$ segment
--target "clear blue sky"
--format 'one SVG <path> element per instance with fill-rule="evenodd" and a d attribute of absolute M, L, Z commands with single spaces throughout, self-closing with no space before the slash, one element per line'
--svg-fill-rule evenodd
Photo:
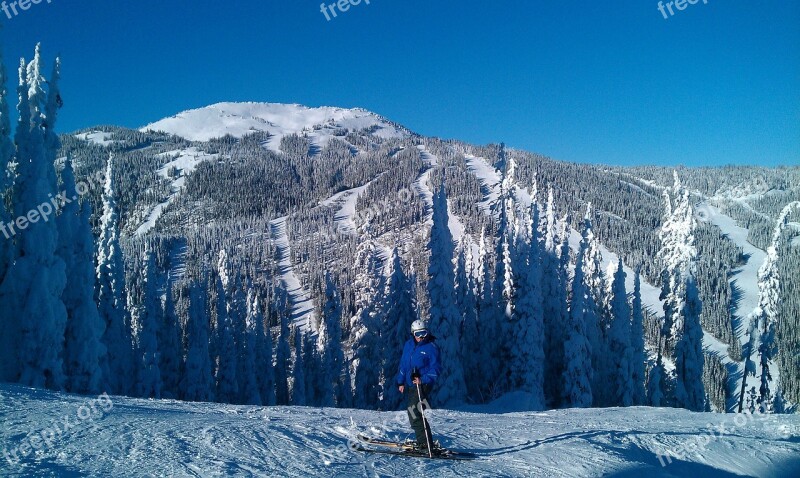
<path fill-rule="evenodd" d="M 63 57 L 63 101 L 59 130 L 68 131 L 104 123 L 137 127 L 181 111 L 221 101 L 264 101 L 368 108 L 425 135 L 455 138 L 478 144 L 501 142 L 563 160 L 628 165 L 800 164 L 800 1 L 777 0 L 701 0 L 665 20 L 653 0 L 590 1 L 586 0 L 376 0 L 353 7 L 329 22 L 320 11 L 320 0 L 130 0 L 44 0 L 9 20 L 0 10 L 2 48 L 12 79 L 19 56 L 30 57 L 36 42 L 41 40 L 48 62 L 59 52 Z"/>

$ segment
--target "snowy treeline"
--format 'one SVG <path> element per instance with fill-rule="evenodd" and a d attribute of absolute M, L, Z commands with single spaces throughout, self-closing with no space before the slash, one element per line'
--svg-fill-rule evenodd
<path fill-rule="evenodd" d="M 727 280 L 743 254 L 712 225 L 694 221 L 693 202 L 702 194 L 740 194 L 733 184 L 749 184 L 739 169 L 722 169 L 720 174 L 680 168 L 677 176 L 658 168 L 619 169 L 563 163 L 498 145 L 479 147 L 415 136 L 386 139 L 375 135 L 376 129 L 339 130 L 321 146 L 309 131 L 281 137 L 278 152 L 264 146 L 275 139 L 264 133 L 194 142 L 156 132 L 138 132 L 106 125 L 83 133 L 106 132 L 104 145 L 53 132 L 59 104 L 58 64 L 46 83 L 38 48 L 33 61 L 20 66 L 19 122 L 12 142 L 5 89 L 0 108 L 0 187 L 10 208 L 0 207 L 3 224 L 24 216 L 62 191 L 73 198 L 82 179 L 103 176 L 103 186 L 81 191 L 81 200 L 61 205 L 54 221 L 39 221 L 0 244 L 0 318 L 3 322 L 1 379 L 78 392 L 108 391 L 139 396 L 271 405 L 288 404 L 396 409 L 401 403 L 393 379 L 410 323 L 416 318 L 429 319 L 446 367 L 434 399 L 440 404 L 486 402 L 514 389 L 528 392 L 527 408 L 645 404 L 724 409 L 730 390 L 726 367 L 701 351 L 704 331 L 729 345 L 732 358 L 742 353 L 729 310 L 737 295 Z M 778 279 L 761 286 L 771 306 L 758 327 L 767 334 L 748 349 L 769 394 L 791 404 L 800 401 L 800 365 L 791 353 L 798 346 L 798 256 L 795 229 L 786 215 L 770 268 Z M 796 170 L 757 170 L 766 186 L 788 190 L 746 203 L 774 231 L 775 207 L 791 196 Z M 287 280 L 287 262 L 313 305 L 313 314 L 300 313 Z M 642 281 L 661 285 L 664 311 L 647 310 L 642 301 Z M 288 248 L 276 238 L 275 221 L 286 217 Z M 602 267 L 603 246 L 620 256 L 608 269 Z M 135 232 L 156 210 L 155 226 L 144 235 Z M 177 160 L 188 150 L 199 159 L 189 167 Z M 629 290 L 624 266 L 636 272 Z M 339 192 L 345 199 L 327 201 Z"/>

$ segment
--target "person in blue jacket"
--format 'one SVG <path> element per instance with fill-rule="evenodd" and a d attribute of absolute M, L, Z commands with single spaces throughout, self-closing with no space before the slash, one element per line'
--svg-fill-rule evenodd
<path fill-rule="evenodd" d="M 411 328 L 412 336 L 405 344 L 396 380 L 400 393 L 405 394 L 407 401 L 407 410 L 410 424 L 416 435 L 417 447 L 423 451 L 428 451 L 428 443 L 433 443 L 429 425 L 422 415 L 423 406 L 427 410 L 427 398 L 439 375 L 441 369 L 439 349 L 435 343 L 436 338 L 431 334 L 426 323 L 421 320 L 415 320 Z"/>

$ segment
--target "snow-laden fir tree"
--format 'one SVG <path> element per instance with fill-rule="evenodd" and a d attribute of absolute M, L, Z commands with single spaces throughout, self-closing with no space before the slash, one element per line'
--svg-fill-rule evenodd
<path fill-rule="evenodd" d="M 132 325 L 135 340 L 134 349 L 136 355 L 137 383 L 136 392 L 137 396 L 147 398 L 160 398 L 162 384 L 159 363 L 158 327 L 162 320 L 162 311 L 160 301 L 160 295 L 157 282 L 155 256 L 148 242 L 145 254 L 145 263 L 142 269 L 143 275 L 143 301 L 134 315 L 136 319 Z"/>
<path fill-rule="evenodd" d="M 160 326 L 158 340 L 160 347 L 160 369 L 162 380 L 162 397 L 174 399 L 179 396 L 179 387 L 183 350 L 180 339 L 181 331 L 179 320 L 175 310 L 171 274 L 167 274 L 163 307 L 163 320 Z"/>
<path fill-rule="evenodd" d="M 320 406 L 326 407 L 339 406 L 344 406 L 344 396 L 346 385 L 343 379 L 344 369 L 344 354 L 341 347 L 342 335 L 341 327 L 342 313 L 341 296 L 331 274 L 326 272 L 325 279 L 325 300 L 322 312 L 322 318 L 318 332 L 317 347 L 320 357 L 319 382 Z"/>
<path fill-rule="evenodd" d="M 584 310 L 583 317 L 584 329 L 592 351 L 592 393 L 595 406 L 608 406 L 608 372 L 609 368 L 604 315 L 603 305 L 606 288 L 606 283 L 602 267 L 602 256 L 599 248 L 599 244 L 594 234 L 591 218 L 592 214 L 592 204 L 588 203 L 584 219 L 581 243 L 579 251 L 581 268 L 582 290 L 586 293 L 586 297 L 582 304 Z"/>
<path fill-rule="evenodd" d="M 260 302 L 256 296 L 256 303 L 252 306 L 257 328 L 257 351 L 256 374 L 259 381 L 259 387 L 262 404 L 266 406 L 273 406 L 276 404 L 275 381 L 275 374 L 273 360 L 273 343 L 269 321 L 270 313 L 264 313 Z M 268 307 L 271 301 L 267 301 Z"/>
<path fill-rule="evenodd" d="M 560 247 L 559 232 L 561 228 L 556 218 L 554 200 L 552 187 L 549 187 L 545 215 L 540 218 L 540 227 L 541 237 L 544 241 L 544 248 L 541 252 L 540 256 L 542 267 L 542 299 L 544 334 L 544 352 L 547 359 L 544 364 L 545 382 L 545 397 L 552 406 L 557 406 L 561 396 L 561 378 L 564 366 L 563 346 L 565 339 L 565 326 L 567 319 L 567 304 L 566 295 L 569 288 L 568 279 L 568 269 L 561 269 L 559 259 Z M 569 264 L 569 250 L 567 249 L 567 264 Z"/>
<path fill-rule="evenodd" d="M 466 395 L 466 386 L 460 353 L 460 315 L 455 306 L 454 285 L 454 242 L 449 226 L 449 216 L 447 198 L 443 183 L 433 197 L 433 220 L 428 247 L 431 255 L 428 271 L 428 280 L 427 289 L 430 300 L 430 329 L 437 338 L 436 343 L 440 351 L 442 369 L 436 388 L 432 394 L 434 403 L 441 405 L 450 405 L 464 402 Z"/>
<path fill-rule="evenodd" d="M 13 362 L 7 365 L 6 379 L 32 386 L 59 389 L 64 388 L 63 352 L 67 315 L 61 296 L 66 284 L 65 263 L 56 253 L 58 245 L 58 229 L 53 219 L 58 203 L 50 200 L 56 193 L 57 182 L 54 164 L 57 153 L 57 138 L 54 142 L 49 136 L 56 120 L 54 112 L 47 118 L 47 95 L 43 88 L 46 82 L 41 72 L 41 52 L 38 44 L 34 58 L 26 67 L 24 60 L 20 64 L 19 115 L 16 138 L 17 148 L 17 176 L 11 199 L 16 217 L 37 217 L 23 229 L 18 231 L 12 262 L 0 287 L 0 299 L 5 313 L 13 314 L 12 319 L 3 320 L 4 325 L 11 325 L 10 330 L 4 330 L 12 350 L 6 351 Z M 58 60 L 52 78 L 51 90 L 58 92 Z M 43 204 L 50 206 L 46 212 Z"/>
<path fill-rule="evenodd" d="M 413 284 L 403 269 L 399 252 L 395 246 L 392 252 L 390 263 L 391 268 L 385 286 L 385 296 L 382 337 L 385 342 L 385 350 L 382 376 L 384 380 L 382 410 L 395 410 L 401 403 L 403 398 L 397 389 L 395 382 L 396 375 L 398 371 L 402 350 L 406 340 L 410 337 L 410 328 L 417 315 L 413 291 Z"/>
<path fill-rule="evenodd" d="M 467 335 L 464 339 L 472 346 L 474 355 L 469 358 L 469 370 L 482 379 L 477 380 L 480 393 L 479 400 L 485 402 L 499 394 L 495 378 L 499 372 L 496 361 L 496 352 L 502 344 L 497 331 L 501 322 L 500 310 L 495 299 L 495 289 L 492 274 L 494 267 L 491 251 L 492 247 L 487 241 L 491 241 L 491 237 L 487 235 L 484 228 L 479 245 L 479 260 L 477 296 L 478 308 L 477 312 L 478 320 L 477 335 L 473 338 L 469 336 L 470 330 L 466 329 Z"/>
<path fill-rule="evenodd" d="M 642 405 L 646 404 L 646 390 L 645 392 L 647 352 L 645 348 L 644 313 L 643 315 L 641 288 L 641 275 L 637 269 L 634 281 L 634 287 L 632 303 L 631 343 L 632 351 L 632 371 L 633 393 L 633 405 Z"/>
<path fill-rule="evenodd" d="M 537 202 L 536 185 L 534 184 L 528 232 L 530 243 L 527 249 L 527 260 L 521 265 L 525 270 L 518 295 L 517 310 L 517 319 L 514 325 L 511 346 L 512 361 L 511 366 L 511 383 L 514 388 L 527 393 L 529 402 L 521 405 L 530 410 L 540 410 L 545 408 L 544 389 L 544 334 L 542 284 L 542 255 L 544 243 L 539 236 L 539 206 Z"/>
<path fill-rule="evenodd" d="M 703 333 L 700 323 L 702 305 L 696 285 L 695 274 L 696 250 L 694 244 L 694 232 L 696 224 L 691 205 L 688 190 L 682 186 L 676 171 L 674 177 L 674 185 L 669 192 L 665 192 L 666 214 L 660 233 L 662 244 L 658 257 L 662 264 L 661 276 L 663 288 L 659 299 L 664 300 L 663 346 L 668 347 L 671 341 L 674 345 L 674 353 L 676 368 L 676 382 L 675 393 L 678 406 L 697 411 L 705 410 L 705 395 L 702 377 L 704 358 L 702 348 L 702 339 Z"/>
<path fill-rule="evenodd" d="M 582 241 L 586 242 L 586 247 L 583 251 L 583 281 L 590 300 L 585 302 L 586 312 L 585 318 L 586 334 L 592 347 L 592 368 L 594 375 L 592 382 L 592 391 L 595 406 L 608 406 L 610 403 L 608 382 L 610 378 L 608 373 L 611 368 L 608 358 L 608 326 L 607 301 L 606 297 L 608 288 L 605 272 L 603 270 L 603 256 L 600 250 L 600 243 L 594 233 L 594 227 L 592 223 L 592 203 L 587 203 L 586 208 L 586 214 L 584 218 Z"/>
<path fill-rule="evenodd" d="M 187 344 L 185 371 L 182 382 L 183 399 L 190 401 L 214 401 L 214 381 L 211 358 L 209 352 L 209 326 L 207 290 L 208 284 L 207 273 L 204 272 L 200 280 L 192 283 L 190 287 L 190 301 L 185 343 Z"/>
<path fill-rule="evenodd" d="M 219 337 L 218 357 L 216 359 L 215 379 L 216 383 L 216 399 L 223 403 L 238 403 L 239 395 L 239 383 L 237 379 L 238 363 L 238 351 L 236 341 L 236 333 L 234 329 L 233 320 L 230 316 L 226 299 L 227 295 L 223 280 L 226 273 L 221 269 L 215 279 L 216 295 L 217 324 Z"/>
<path fill-rule="evenodd" d="M 289 320 L 288 299 L 286 291 L 282 289 L 278 289 L 278 303 L 277 307 L 279 324 L 279 334 L 277 339 L 275 367 L 276 401 L 276 405 L 290 405 L 289 375 L 289 368 L 291 356 L 291 352 L 289 343 L 290 337 Z"/>
<path fill-rule="evenodd" d="M 460 350 L 464 370 L 474 370 L 478 364 L 476 360 L 480 360 L 480 335 L 478 329 L 478 316 L 479 306 L 476 291 L 472 250 L 473 244 L 470 234 L 463 234 L 457 248 L 457 256 L 455 278 L 455 295 L 456 305 L 461 315 L 460 335 L 461 333 Z M 480 397 L 480 381 L 474 380 L 466 382 L 469 397 Z"/>
<path fill-rule="evenodd" d="M 589 247 L 588 237 L 584 228 L 584 234 L 580 244 L 572 285 L 570 305 L 567 327 L 567 339 L 564 345 L 564 362 L 562 401 L 562 407 L 590 407 L 593 401 L 592 384 L 594 372 L 592 366 L 592 350 L 591 345 L 586 335 L 586 316 L 592 314 L 591 306 L 587 307 L 587 303 L 593 300 L 590 293 L 586 288 L 583 263 L 587 256 L 586 252 Z"/>
<path fill-rule="evenodd" d="M 376 408 L 380 399 L 380 375 L 382 358 L 388 354 L 397 354 L 396 350 L 385 349 L 386 343 L 380 336 L 382 311 L 381 306 L 385 304 L 380 296 L 382 287 L 383 269 L 375 244 L 368 239 L 357 247 L 354 263 L 354 267 L 358 274 L 355 279 L 354 286 L 356 312 L 350 320 L 350 333 L 352 342 L 352 359 L 350 366 L 354 405 L 363 408 Z"/>
<path fill-rule="evenodd" d="M 305 376 L 304 349 L 304 335 L 300 328 L 295 326 L 292 333 L 293 337 L 295 356 L 294 363 L 292 369 L 292 389 L 291 404 L 297 406 L 303 406 L 307 405 L 307 392 L 306 388 L 307 384 Z"/>
<path fill-rule="evenodd" d="M 76 393 L 100 393 L 103 383 L 101 362 L 106 353 L 106 349 L 102 342 L 105 325 L 99 315 L 94 298 L 94 291 L 96 280 L 94 272 L 94 239 L 91 228 L 91 203 L 85 200 L 81 205 L 75 200 L 64 206 L 57 220 L 59 232 L 59 245 L 57 253 L 64 261 L 68 281 L 62 295 L 67 312 L 67 324 L 65 333 L 64 366 L 67 380 L 66 387 L 68 391 Z M 61 175 L 63 191 L 69 198 L 78 197 L 71 158 L 67 156 Z"/>
<path fill-rule="evenodd" d="M 305 380 L 306 405 L 310 406 L 315 406 L 319 403 L 315 371 L 319 370 L 319 357 L 316 351 L 316 344 L 314 339 L 311 334 L 303 333 L 302 336 L 304 376 Z"/>
<path fill-rule="evenodd" d="M 492 345 L 490 364 L 495 367 L 485 376 L 492 395 L 499 395 L 508 390 L 509 385 L 508 366 L 511 360 L 508 348 L 503 346 L 509 340 L 512 333 L 511 325 L 515 319 L 514 312 L 516 296 L 515 272 L 514 268 L 517 237 L 515 233 L 517 229 L 516 216 L 516 164 L 513 158 L 508 158 L 503 147 L 501 148 L 499 165 L 502 177 L 499 197 L 495 206 L 495 213 L 497 217 L 497 226 L 495 238 L 495 256 L 492 297 L 496 308 L 491 326 L 480 328 L 484 343 Z"/>
<path fill-rule="evenodd" d="M 258 351 L 259 340 L 258 336 L 259 332 L 259 327 L 263 326 L 263 318 L 260 311 L 259 302 L 254 289 L 250 288 L 248 292 L 246 300 L 247 304 L 247 313 L 245 321 L 245 335 L 241 339 L 243 342 L 243 355 L 241 356 L 242 374 L 236 377 L 241 381 L 241 400 L 243 404 L 254 405 L 261 405 L 262 401 L 257 373 Z"/>
<path fill-rule="evenodd" d="M 757 354 L 756 363 L 749 369 L 755 377 L 758 387 L 758 395 L 757 404 L 761 411 L 774 412 L 774 402 L 777 386 L 777 367 L 775 363 L 778 352 L 778 343 L 775 338 L 780 318 L 779 314 L 781 293 L 781 279 L 778 265 L 779 261 L 779 252 L 782 248 L 783 231 L 788 225 L 789 217 L 793 210 L 800 210 L 800 202 L 795 201 L 785 206 L 782 210 L 773 231 L 772 242 L 767 251 L 766 257 L 758 272 L 759 304 L 751 315 L 748 350 Z"/>
<path fill-rule="evenodd" d="M 130 387 L 125 378 L 132 377 L 134 372 L 131 333 L 125 309 L 125 278 L 124 263 L 119 235 L 119 219 L 116 202 L 116 180 L 114 170 L 114 158 L 112 154 L 107 161 L 103 198 L 103 213 L 100 219 L 100 231 L 97 262 L 97 296 L 98 310 L 105 323 L 105 332 L 103 336 L 103 342 L 107 349 L 106 357 L 102 364 L 107 389 L 115 393 L 127 393 Z"/>
<path fill-rule="evenodd" d="M 611 390 L 612 405 L 621 406 L 630 406 L 634 404 L 635 393 L 634 373 L 633 368 L 634 352 L 631 343 L 632 336 L 631 317 L 631 311 L 628 301 L 625 283 L 626 274 L 623 268 L 622 258 L 620 257 L 612 281 L 610 306 L 612 320 L 609 331 L 609 347 L 611 368 L 610 373 L 612 380 L 607 385 Z"/>
<path fill-rule="evenodd" d="M 705 388 L 703 380 L 704 357 L 703 352 L 703 331 L 701 326 L 700 317 L 702 310 L 702 303 L 694 276 L 693 263 L 685 283 L 685 298 L 682 303 L 681 313 L 684 327 L 675 347 L 676 383 L 676 399 L 678 405 L 693 411 L 707 411 Z"/>

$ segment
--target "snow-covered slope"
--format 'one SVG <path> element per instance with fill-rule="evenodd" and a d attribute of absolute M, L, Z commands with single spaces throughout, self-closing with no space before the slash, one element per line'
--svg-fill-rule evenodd
<path fill-rule="evenodd" d="M 366 128 L 374 128 L 373 134 L 380 137 L 403 137 L 409 134 L 407 130 L 367 110 L 330 107 L 311 108 L 295 104 L 249 103 L 220 103 L 202 108 L 185 111 L 174 116 L 144 126 L 141 130 L 163 131 L 194 141 L 205 141 L 228 134 L 237 137 L 256 131 L 263 131 L 275 136 L 267 144 L 272 149 L 276 149 L 284 135 L 307 131 L 315 145 L 323 147 L 336 130 L 345 129 L 360 130 Z"/>
<path fill-rule="evenodd" d="M 386 477 L 390 476 L 549 477 L 613 476 L 731 476 L 785 477 L 800 474 L 800 416 L 739 416 L 693 413 L 677 409 L 628 408 L 559 410 L 542 413 L 504 413 L 504 402 L 515 402 L 515 397 L 463 411 L 434 410 L 429 413 L 434 435 L 445 446 L 480 454 L 480 459 L 470 462 L 449 462 L 366 454 L 348 449 L 348 442 L 357 432 L 404 440 L 409 434 L 406 413 L 298 407 L 260 407 L 132 399 L 114 396 L 84 397 L 0 384 L 0 414 L 3 424 L 0 436 L 4 453 L 0 467 L 1 476 L 138 476 Z M 669 450 L 678 456 L 665 458 Z"/>

